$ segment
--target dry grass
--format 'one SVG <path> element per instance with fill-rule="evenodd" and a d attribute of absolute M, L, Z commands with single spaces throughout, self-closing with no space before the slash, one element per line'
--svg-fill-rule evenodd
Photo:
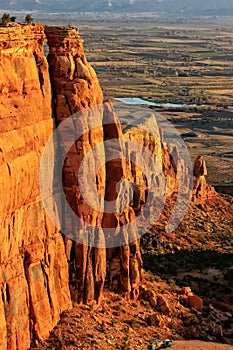
<path fill-rule="evenodd" d="M 211 106 L 230 106 L 233 101 L 231 90 L 233 83 L 233 64 L 232 57 L 233 31 L 231 27 L 222 23 L 222 27 L 216 26 L 212 23 L 198 21 L 193 25 L 185 22 L 178 24 L 171 20 L 171 24 L 157 20 L 152 22 L 138 25 L 135 19 L 135 25 L 118 22 L 111 26 L 107 23 L 100 26 L 96 24 L 89 26 L 81 26 L 86 45 L 88 58 L 96 69 L 106 97 L 140 96 L 146 98 L 150 97 L 159 102 L 205 103 Z"/>

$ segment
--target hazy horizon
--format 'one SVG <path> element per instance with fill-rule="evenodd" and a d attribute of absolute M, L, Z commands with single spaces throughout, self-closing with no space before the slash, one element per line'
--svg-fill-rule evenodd
<path fill-rule="evenodd" d="M 216 16 L 220 15 L 233 15 L 233 4 L 232 0 L 207 0 L 204 2 L 201 0 L 197 0 L 194 2 L 191 0 L 77 0 L 56 0 L 56 2 L 52 2 L 49 0 L 2 0 L 0 6 L 0 10 L 17 11 L 33 11 L 64 12 L 74 11 L 79 12 L 99 12 L 103 11 L 112 12 L 125 12 L 130 13 L 139 12 L 157 12 L 170 15 L 212 15 Z"/>

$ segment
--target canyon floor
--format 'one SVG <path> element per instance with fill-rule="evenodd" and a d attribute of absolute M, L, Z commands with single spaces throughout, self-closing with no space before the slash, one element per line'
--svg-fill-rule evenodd
<path fill-rule="evenodd" d="M 170 349 L 205 350 L 221 350 L 233 348 L 233 222 L 233 200 L 231 196 L 223 195 L 223 199 L 213 205 L 197 206 L 192 205 L 183 221 L 172 235 L 165 235 L 163 219 L 155 225 L 154 229 L 142 238 L 142 248 L 144 267 L 143 284 L 157 295 L 162 295 L 169 306 L 169 315 L 164 314 L 147 300 L 131 301 L 105 290 L 105 298 L 98 308 L 74 304 L 73 310 L 62 315 L 61 321 L 44 344 L 36 344 L 31 348 L 48 349 L 112 349 L 127 350 L 146 349 L 151 340 L 170 338 L 175 342 Z M 102 20 L 101 24 L 93 19 L 89 22 L 69 16 L 70 24 L 79 24 L 81 33 L 85 40 L 87 56 L 97 72 L 106 97 L 140 97 L 149 101 L 194 104 L 198 107 L 168 110 L 153 108 L 172 122 L 182 136 L 189 150 L 192 160 L 198 155 L 204 155 L 208 169 L 208 182 L 213 185 L 221 192 L 232 193 L 233 121 L 232 99 L 233 67 L 233 32 L 230 17 L 226 20 L 220 18 L 164 19 L 120 17 L 113 20 Z M 186 305 L 180 290 L 188 285 L 204 302 L 203 310 L 199 311 Z M 54 18 L 49 18 L 52 23 L 64 23 L 68 18 Z M 210 341 L 204 344 L 199 340 Z"/>

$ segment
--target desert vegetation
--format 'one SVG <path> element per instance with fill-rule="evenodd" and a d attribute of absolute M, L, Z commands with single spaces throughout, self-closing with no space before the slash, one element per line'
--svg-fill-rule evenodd
<path fill-rule="evenodd" d="M 4 26 L 10 23 L 15 23 L 17 18 L 16 16 L 12 16 L 8 13 L 4 13 L 0 19 L 0 24 Z M 25 16 L 24 21 L 29 24 L 33 22 L 33 17 L 29 14 Z"/>
<path fill-rule="evenodd" d="M 167 102 L 205 105 L 211 108 L 230 108 L 232 104 L 232 95 L 231 91 L 233 70 L 232 60 L 233 54 L 232 46 L 233 42 L 233 35 L 232 28 L 219 23 L 211 23 L 211 19 L 205 21 L 190 19 L 180 23 L 174 20 L 169 23 L 162 23 L 158 20 L 151 23 L 120 24 L 116 24 L 105 29 L 104 26 L 96 26 L 80 28 L 87 43 L 88 55 L 94 66 L 102 83 L 105 93 L 110 96 L 140 96 L 156 102 Z"/>

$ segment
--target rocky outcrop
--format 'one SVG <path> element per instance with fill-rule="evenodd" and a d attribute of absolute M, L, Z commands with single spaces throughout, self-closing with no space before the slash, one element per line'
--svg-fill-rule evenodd
<path fill-rule="evenodd" d="M 217 194 L 214 188 L 207 184 L 206 178 L 207 174 L 207 170 L 206 163 L 203 156 L 199 155 L 195 160 L 194 165 L 194 182 L 193 195 L 192 200 L 194 204 L 200 204 L 200 205 L 213 201 L 217 196 Z"/>
<path fill-rule="evenodd" d="M 141 268 L 142 264 L 138 232 L 138 228 L 134 222 L 136 218 L 136 212 L 134 202 L 132 194 L 135 193 L 135 187 L 136 183 L 133 178 L 132 170 L 130 162 L 130 158 L 126 159 L 126 147 L 123 141 L 123 135 L 120 123 L 111 103 L 107 102 L 104 107 L 104 134 L 106 161 L 106 185 L 105 198 L 106 202 L 102 225 L 106 233 L 106 242 L 108 247 L 107 252 L 107 268 L 109 285 L 110 289 L 117 291 L 121 290 L 132 298 L 137 298 L 139 293 L 139 286 L 141 278 Z M 116 210 L 110 213 L 108 206 L 116 200 Z"/>
<path fill-rule="evenodd" d="M 55 116 L 58 126 L 71 117 L 72 122 L 65 130 L 61 128 L 62 132 L 60 138 L 61 153 L 66 152 L 66 144 L 71 137 L 74 142 L 67 153 L 63 168 L 63 189 L 65 193 L 65 202 L 61 211 L 62 223 L 67 255 L 70 265 L 70 281 L 73 300 L 80 302 L 88 303 L 94 300 L 99 303 L 105 280 L 110 289 L 124 292 L 132 298 L 137 298 L 141 275 L 141 260 L 138 229 L 136 219 L 140 214 L 147 201 L 146 216 L 156 216 L 153 211 L 157 209 L 159 215 L 164 200 L 175 193 L 178 188 L 178 176 L 183 165 L 175 145 L 168 146 L 161 140 L 162 136 L 154 115 L 140 121 L 136 127 L 130 126 L 122 132 L 122 128 L 111 103 L 108 101 L 102 105 L 103 96 L 95 73 L 87 61 L 84 53 L 82 41 L 79 36 L 76 28 L 52 27 L 47 27 L 46 32 L 49 48 L 49 64 L 55 104 Z M 83 169 L 85 180 L 81 187 L 89 188 L 89 182 L 94 182 L 97 188 L 99 196 L 105 199 L 105 207 L 98 206 L 94 209 L 85 201 L 80 185 L 79 170 L 85 157 L 98 145 L 102 145 L 87 168 Z M 143 148 L 138 150 L 124 144 L 123 140 L 139 145 Z M 148 181 L 144 169 L 147 165 L 149 161 L 150 180 Z M 92 178 L 92 173 L 98 168 L 98 164 L 105 164 L 96 172 L 96 178 Z M 117 210 L 113 211 L 108 209 L 115 202 Z M 142 169 L 137 165 L 143 157 Z M 96 241 L 102 242 L 101 247 L 96 247 Z M 75 214 L 69 212 L 69 205 Z M 76 216 L 80 219 L 76 224 Z M 87 191 L 90 198 L 91 191 Z M 164 176 L 167 182 L 165 187 Z M 111 144 L 111 140 L 116 140 Z M 154 132 L 150 133 L 151 128 Z"/>
<path fill-rule="evenodd" d="M 88 108 L 100 105 L 103 100 L 102 92 L 94 70 L 88 63 L 85 56 L 81 39 L 76 28 L 52 27 L 47 27 L 46 32 L 49 48 L 49 60 L 51 79 L 53 88 L 55 116 L 58 125 L 70 117 L 74 116 L 71 127 L 60 135 L 61 141 L 61 151 L 64 152 L 67 139 L 79 133 L 80 139 L 73 138 L 73 144 L 67 154 L 63 167 L 63 184 L 66 200 L 80 220 L 76 226 L 75 219 L 64 208 L 62 223 L 67 255 L 70 265 L 70 273 L 72 298 L 79 302 L 89 303 L 94 300 L 99 301 L 103 289 L 106 273 L 106 250 L 102 248 L 95 248 L 94 240 L 104 241 L 103 233 L 101 229 L 102 213 L 95 210 L 83 199 L 78 184 L 78 173 L 80 165 L 85 155 L 99 143 L 103 143 L 104 137 L 102 123 L 103 114 L 101 110 L 85 115 L 81 123 L 75 117 L 75 113 Z M 96 176 L 96 181 L 98 185 L 98 192 L 100 196 L 104 196 L 105 190 L 105 169 L 103 166 Z M 105 159 L 104 147 L 92 161 L 91 169 L 94 173 L 97 162 Z M 99 126 L 88 131 L 94 117 Z M 85 173 L 87 187 L 89 173 Z M 86 228 L 85 223 L 89 223 L 90 227 Z M 84 239 L 79 235 L 83 231 Z M 99 228 L 98 234 L 95 229 Z"/>
<path fill-rule="evenodd" d="M 43 43 L 45 38 L 43 26 L 39 25 L 18 25 L 0 28 L 0 169 L 1 192 L 0 215 L 1 235 L 0 264 L 0 349 L 28 349 L 32 338 L 42 339 L 46 338 L 59 319 L 61 312 L 71 307 L 70 295 L 68 284 L 67 262 L 65 256 L 63 240 L 58 230 L 51 223 L 44 210 L 40 194 L 38 175 L 40 158 L 47 140 L 52 132 L 54 127 L 51 108 L 51 93 L 47 62 L 43 53 Z"/>
<path fill-rule="evenodd" d="M 65 150 L 66 135 L 81 135 L 73 144 L 66 156 L 63 168 L 63 187 L 67 201 L 79 220 L 77 226 L 74 222 L 76 218 L 70 216 L 67 209 L 63 209 L 63 231 L 66 236 L 65 240 L 67 257 L 70 262 L 71 288 L 73 299 L 79 302 L 89 303 L 94 300 L 98 303 L 101 297 L 106 275 L 109 288 L 116 290 L 122 290 L 136 298 L 140 278 L 141 262 L 139 244 L 137 234 L 128 246 L 127 232 L 121 232 L 120 226 L 136 217 L 134 211 L 130 206 L 118 214 L 112 213 L 103 215 L 106 209 L 98 207 L 96 211 L 84 200 L 80 190 L 78 172 L 84 158 L 96 145 L 102 144 L 85 173 L 86 181 L 82 186 L 86 188 L 91 180 L 90 168 L 94 174 L 99 164 L 104 164 L 93 179 L 97 188 L 99 196 L 110 202 L 116 199 L 116 183 L 123 178 L 129 177 L 129 170 L 126 164 L 122 159 L 123 147 L 120 140 L 122 133 L 119 122 L 109 102 L 102 105 L 103 98 L 101 89 L 94 71 L 87 61 L 84 52 L 82 42 L 76 28 L 54 28 L 46 27 L 49 49 L 49 63 L 55 103 L 55 114 L 58 125 L 72 116 L 73 122 L 69 130 L 61 135 L 61 151 Z M 104 143 L 113 138 L 120 138 L 117 146 L 118 158 L 105 163 L 105 157 L 111 157 L 111 150 L 106 151 Z M 119 246 L 111 243 L 111 239 L 116 241 L 119 234 Z M 123 235 L 125 235 L 124 246 L 120 241 Z M 82 244 L 82 240 L 87 241 L 89 246 Z M 84 232 L 85 237 L 80 237 L 80 232 Z M 85 120 L 79 123 L 85 113 Z M 96 242 L 102 242 L 100 248 Z M 84 114 L 79 112 L 85 110 Z"/>
<path fill-rule="evenodd" d="M 191 308 L 195 308 L 196 310 L 201 311 L 203 306 L 203 301 L 200 297 L 196 295 L 192 292 L 190 287 L 183 287 L 181 291 L 181 295 L 180 297 L 185 304 Z"/>

